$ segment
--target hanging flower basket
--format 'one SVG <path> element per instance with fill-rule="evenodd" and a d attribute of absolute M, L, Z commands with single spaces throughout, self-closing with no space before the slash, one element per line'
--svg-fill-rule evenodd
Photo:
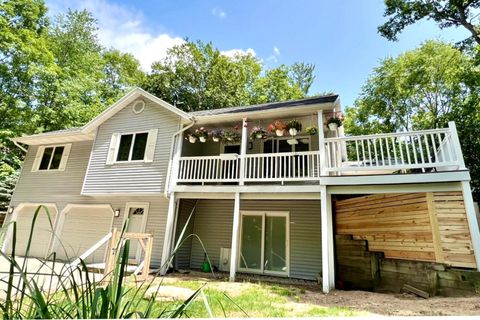
<path fill-rule="evenodd" d="M 317 134 L 318 132 L 318 131 L 317 127 L 313 126 L 309 127 L 306 128 L 306 133 L 312 136 Z"/>
<path fill-rule="evenodd" d="M 290 135 L 292 136 L 296 136 L 301 130 L 302 128 L 302 124 L 298 121 L 295 119 L 288 122 L 287 127 L 288 130 Z"/>
<path fill-rule="evenodd" d="M 342 125 L 342 120 L 334 115 L 327 121 L 327 125 L 330 130 L 332 131 L 336 131 L 338 128 L 338 127 Z"/>
<path fill-rule="evenodd" d="M 224 130 L 223 135 L 224 139 L 228 142 L 232 143 L 237 142 L 240 140 L 240 135 L 238 132 L 238 128 L 236 127 L 233 128 Z"/>
<path fill-rule="evenodd" d="M 210 136 L 214 142 L 220 142 L 220 141 L 222 138 L 223 134 L 223 130 L 221 129 L 214 129 L 210 131 Z"/>
<path fill-rule="evenodd" d="M 260 126 L 255 126 L 257 127 L 253 127 L 250 133 L 250 139 L 252 140 L 263 139 L 267 136 L 267 132 L 264 128 Z"/>
<path fill-rule="evenodd" d="M 278 120 L 273 123 L 269 125 L 267 129 L 271 132 L 276 134 L 278 136 L 283 136 L 285 131 L 287 127 L 284 122 Z"/>
<path fill-rule="evenodd" d="M 197 129 L 196 128 L 195 133 L 196 135 L 200 141 L 200 142 L 204 143 L 206 142 L 209 135 L 209 134 L 208 130 L 203 127 L 201 127 Z"/>
<path fill-rule="evenodd" d="M 193 144 L 194 142 L 195 144 L 198 138 L 196 134 L 194 133 L 190 133 L 188 134 L 186 139 L 191 143 Z"/>

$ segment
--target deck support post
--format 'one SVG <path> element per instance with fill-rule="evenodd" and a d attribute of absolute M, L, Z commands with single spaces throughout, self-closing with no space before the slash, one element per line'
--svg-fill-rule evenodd
<path fill-rule="evenodd" d="M 319 169 L 318 167 L 319 172 L 319 176 L 326 176 L 327 174 L 325 167 L 326 169 L 326 161 L 325 140 L 325 134 L 323 129 L 324 127 L 323 111 L 319 109 L 318 114 L 318 129 L 319 151 Z"/>
<path fill-rule="evenodd" d="M 169 200 L 169 205 L 167 214 L 167 218 L 164 235 L 164 240 L 162 252 L 162 257 L 161 261 L 162 265 L 160 273 L 163 275 L 166 273 L 170 265 L 169 261 L 170 257 L 172 242 L 173 230 L 175 227 L 174 220 L 175 222 L 176 206 L 176 201 L 175 192 L 171 192 Z"/>
<path fill-rule="evenodd" d="M 235 281 L 235 278 L 237 266 L 237 261 L 239 245 L 240 221 L 240 195 L 237 191 L 234 198 L 234 206 L 233 221 L 231 249 L 230 264 L 230 272 L 229 279 L 231 282 Z"/>
<path fill-rule="evenodd" d="M 248 138 L 248 125 L 247 118 L 243 118 L 242 125 L 241 141 L 240 160 L 239 181 L 239 185 L 244 185 L 245 171 L 246 160 L 245 157 L 247 148 Z"/>
<path fill-rule="evenodd" d="M 467 218 L 472 243 L 473 247 L 476 264 L 477 270 L 480 271 L 480 234 L 479 227 L 475 211 L 473 199 L 470 184 L 468 181 L 461 181 L 464 202 Z"/>
<path fill-rule="evenodd" d="M 325 185 L 321 185 L 321 228 L 322 250 L 322 291 L 327 294 L 335 285 L 334 262 L 334 249 L 332 208 L 331 195 L 327 193 L 327 188 Z"/>

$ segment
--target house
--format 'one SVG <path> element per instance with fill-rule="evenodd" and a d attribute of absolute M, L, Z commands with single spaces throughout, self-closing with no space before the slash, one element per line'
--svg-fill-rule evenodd
<path fill-rule="evenodd" d="M 469 183 L 470 176 L 465 166 L 454 122 L 444 129 L 360 136 L 344 136 L 341 129 L 329 130 L 324 121 L 341 109 L 338 95 L 330 95 L 299 100 L 186 113 L 137 87 L 83 127 L 14 138 L 14 142 L 21 148 L 28 148 L 20 177 L 11 201 L 7 220 L 18 222 L 16 255 L 24 254 L 33 215 L 38 205 L 43 204 L 49 209 L 54 234 L 46 214 L 39 215 L 30 254 L 41 259 L 55 251 L 59 259 L 71 261 L 94 245 L 114 228 L 120 228 L 129 217 L 129 232 L 148 232 L 154 235 L 152 264 L 159 266 L 168 259 L 182 230 L 199 237 L 188 237 L 175 255 L 174 267 L 199 269 L 205 260 L 204 245 L 213 266 L 229 273 L 231 281 L 240 272 L 313 280 L 321 278 L 323 290 L 327 292 L 334 287 L 336 278 L 350 274 L 357 279 L 371 271 L 370 257 L 378 255 L 389 261 L 414 261 L 472 270 L 480 269 L 480 236 Z M 294 135 L 260 134 L 258 139 L 250 139 L 252 127 L 269 125 L 277 120 L 287 122 L 294 119 L 304 127 Z M 231 139 L 217 142 L 210 138 L 204 143 L 189 135 L 202 128 L 229 130 L 222 135 Z M 88 257 L 88 262 L 102 262 L 106 254 L 103 246 Z M 135 245 L 130 251 L 130 259 L 141 260 L 141 250 Z M 2 248 L 11 251 L 11 231 Z M 306 127 L 319 127 L 318 134 L 306 134 Z M 365 257 L 369 258 L 363 271 L 358 264 Z"/>

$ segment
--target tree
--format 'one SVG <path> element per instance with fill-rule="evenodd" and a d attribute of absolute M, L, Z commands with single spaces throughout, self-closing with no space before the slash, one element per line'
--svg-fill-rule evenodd
<path fill-rule="evenodd" d="M 309 82 L 313 72 L 313 66 L 307 65 L 303 66 L 309 71 L 302 72 L 308 77 L 303 79 L 299 66 L 294 72 L 288 67 L 284 65 L 265 71 L 259 60 L 251 54 L 238 54 L 233 57 L 224 55 L 210 43 L 206 44 L 200 41 L 194 42 L 188 41 L 169 50 L 166 58 L 153 64 L 151 73 L 147 75 L 143 87 L 148 91 L 173 104 L 187 111 L 192 111 L 260 103 L 299 98 L 306 96 L 300 87 L 299 81 L 308 92 Z"/>
<path fill-rule="evenodd" d="M 346 108 L 346 132 L 352 134 L 364 134 L 436 128 L 447 126 L 448 121 L 456 121 L 466 163 L 471 172 L 473 179 L 472 184 L 476 199 L 480 199 L 480 163 L 479 159 L 480 147 L 480 70 L 476 68 L 472 58 L 446 43 L 428 41 L 417 49 L 405 53 L 395 58 L 384 59 L 379 66 L 375 68 L 373 74 L 364 85 L 354 107 Z"/>
<path fill-rule="evenodd" d="M 298 86 L 302 92 L 304 96 L 308 95 L 309 90 L 315 79 L 314 71 L 315 69 L 315 65 L 301 62 L 296 62 L 290 67 L 291 77 Z"/>
<path fill-rule="evenodd" d="M 436 22 L 440 28 L 457 27 L 463 27 L 472 35 L 467 39 L 465 39 L 464 44 L 480 43 L 480 25 L 475 20 L 478 16 L 475 10 L 480 8 L 480 0 L 389 0 L 385 0 L 386 9 L 383 15 L 389 19 L 377 29 L 381 35 L 390 40 L 397 40 L 398 34 L 402 32 L 404 28 L 423 19 L 430 19 Z"/>

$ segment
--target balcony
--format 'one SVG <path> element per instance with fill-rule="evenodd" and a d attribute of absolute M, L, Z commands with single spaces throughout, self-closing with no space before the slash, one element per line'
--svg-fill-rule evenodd
<path fill-rule="evenodd" d="M 451 171 L 465 169 L 459 141 L 454 123 L 450 122 L 448 128 L 408 132 L 345 137 L 336 137 L 326 138 L 314 136 L 318 141 L 318 150 L 309 151 L 287 152 L 265 153 L 240 154 L 236 153 L 222 154 L 211 156 L 183 156 L 174 160 L 174 181 L 178 184 L 239 184 L 264 183 L 285 183 L 292 182 L 313 183 L 322 177 L 348 175 L 365 175 Z"/>

